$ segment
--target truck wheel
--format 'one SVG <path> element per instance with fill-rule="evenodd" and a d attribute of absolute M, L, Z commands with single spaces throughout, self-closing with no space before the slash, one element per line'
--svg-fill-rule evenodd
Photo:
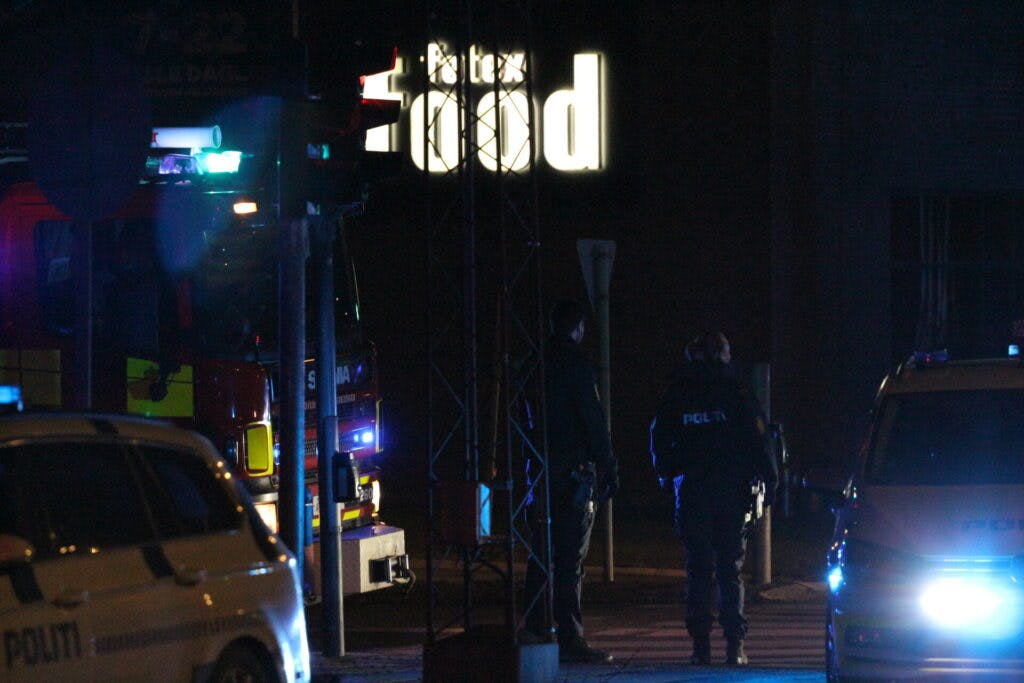
<path fill-rule="evenodd" d="M 224 651 L 218 660 L 211 678 L 211 683 L 277 683 L 277 677 L 268 664 L 266 658 L 250 646 L 240 645 L 233 645 Z"/>

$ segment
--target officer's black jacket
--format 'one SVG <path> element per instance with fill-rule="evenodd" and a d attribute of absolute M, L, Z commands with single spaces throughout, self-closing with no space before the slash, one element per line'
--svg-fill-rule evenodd
<path fill-rule="evenodd" d="M 740 382 L 725 374 L 721 364 L 694 361 L 681 368 L 661 398 L 657 414 L 651 428 L 651 456 L 659 476 L 674 478 L 682 473 L 683 479 L 677 480 L 680 498 L 692 501 L 715 501 L 727 507 L 747 504 L 750 499 L 750 482 L 757 478 L 766 483 L 768 501 L 772 500 L 778 481 L 777 465 L 765 437 L 765 426 L 753 394 Z"/>
<path fill-rule="evenodd" d="M 577 344 L 570 339 L 553 336 L 547 340 L 545 348 L 545 399 L 549 474 L 553 488 L 568 483 L 572 471 L 589 461 L 597 465 L 599 476 L 607 480 L 617 478 L 617 461 L 612 450 L 605 411 L 599 399 L 593 373 Z"/>

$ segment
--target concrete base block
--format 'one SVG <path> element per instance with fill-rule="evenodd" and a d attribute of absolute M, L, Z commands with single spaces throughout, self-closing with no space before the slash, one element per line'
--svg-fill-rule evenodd
<path fill-rule="evenodd" d="M 444 638 L 424 646 L 424 683 L 482 683 L 486 682 L 519 683 L 544 683 L 556 681 L 558 673 L 558 645 L 554 643 L 522 645 L 516 644 L 503 625 L 481 625 L 463 633 Z"/>

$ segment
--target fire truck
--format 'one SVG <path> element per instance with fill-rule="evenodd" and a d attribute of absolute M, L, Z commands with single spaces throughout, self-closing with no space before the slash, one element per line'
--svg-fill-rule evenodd
<path fill-rule="evenodd" d="M 231 146 L 231 133 L 214 126 L 155 130 L 140 182 L 130 199 L 117 213 L 85 225 L 57 209 L 34 182 L 13 183 L 0 191 L 0 384 L 20 385 L 26 406 L 38 408 L 80 407 L 81 373 L 91 372 L 91 408 L 160 418 L 197 430 L 213 442 L 243 479 L 268 527 L 277 529 L 280 459 L 276 427 L 278 408 L 278 222 L 273 195 L 275 156 Z M 339 509 L 343 554 L 341 573 L 345 593 L 361 593 L 408 580 L 403 530 L 380 521 L 381 404 L 375 345 L 363 338 L 353 262 L 344 239 L 338 239 L 335 254 L 337 360 L 336 369 L 339 449 L 351 454 L 355 495 Z M 313 536 L 319 526 L 315 362 L 306 361 L 305 467 Z M 84 363 L 80 334 L 89 334 L 91 363 Z M 91 235 L 88 249 L 82 248 L 82 230 Z M 86 297 L 89 314 L 83 319 L 81 297 Z"/>

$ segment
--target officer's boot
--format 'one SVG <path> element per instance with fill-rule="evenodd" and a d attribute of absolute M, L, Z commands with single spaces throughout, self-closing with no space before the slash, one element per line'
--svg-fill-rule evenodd
<path fill-rule="evenodd" d="M 693 637 L 693 653 L 690 659 L 690 663 L 694 665 L 709 665 L 711 662 L 711 645 L 709 636 Z"/>
<path fill-rule="evenodd" d="M 743 644 L 743 640 L 729 640 L 727 643 L 726 657 L 725 664 L 728 666 L 743 666 L 748 663 L 748 659 L 744 652 Z"/>

